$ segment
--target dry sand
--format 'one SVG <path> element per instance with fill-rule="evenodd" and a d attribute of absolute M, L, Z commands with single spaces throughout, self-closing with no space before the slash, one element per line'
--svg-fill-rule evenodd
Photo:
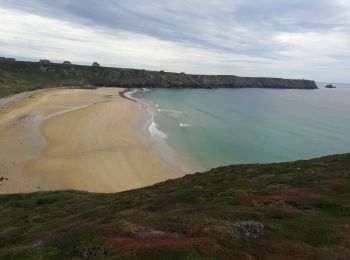
<path fill-rule="evenodd" d="M 151 139 L 145 134 L 140 134 L 138 129 L 142 129 L 140 118 L 140 110 L 137 103 L 119 96 L 120 88 L 100 88 L 96 90 L 66 89 L 53 89 L 39 91 L 25 95 L 22 99 L 7 107 L 0 109 L 0 177 L 4 178 L 0 183 L 0 193 L 11 193 L 69 189 L 81 190 L 93 192 L 117 192 L 147 186 L 165 180 L 182 176 L 184 172 L 165 162 L 158 154 Z"/>

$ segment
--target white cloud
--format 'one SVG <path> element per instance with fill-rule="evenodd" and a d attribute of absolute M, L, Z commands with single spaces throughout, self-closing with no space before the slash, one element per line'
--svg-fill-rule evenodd
<path fill-rule="evenodd" d="M 169 70 L 182 71 L 187 69 L 196 72 L 201 72 L 195 66 L 210 67 L 234 60 L 246 62 L 255 62 L 256 58 L 243 55 L 228 55 L 209 51 L 184 44 L 167 41 L 144 35 L 121 31 L 115 32 L 100 30 L 86 26 L 80 25 L 16 11 L 3 9 L 0 8 L 0 12 L 3 14 L 0 18 L 0 24 L 7 25 L 0 27 L 2 37 L 1 41 L 0 52 L 8 55 L 21 56 L 26 55 L 37 59 L 48 58 L 55 61 L 70 60 L 77 62 L 89 63 L 96 59 L 106 65 L 116 65 L 126 67 L 132 67 L 139 66 L 143 68 L 157 69 L 161 69 L 165 66 Z"/>
<path fill-rule="evenodd" d="M 336 12 L 332 10 L 329 15 L 319 5 L 317 9 L 322 11 L 322 18 L 306 16 L 313 12 L 305 8 L 310 6 L 307 2 L 303 8 L 298 6 L 296 11 L 283 9 L 281 4 L 277 5 L 276 0 L 256 1 L 259 8 L 264 7 L 267 13 L 254 13 L 256 8 L 251 2 L 222 0 L 213 2 L 209 1 L 190 0 L 181 2 L 176 1 L 166 4 L 160 1 L 154 1 L 152 5 L 136 0 L 130 2 L 134 10 L 123 1 L 108 2 L 108 9 L 117 8 L 128 8 L 124 10 L 109 12 L 106 8 L 98 10 L 107 12 L 105 18 L 102 14 L 90 17 L 85 11 L 95 14 L 91 8 L 91 1 L 81 2 L 78 8 L 83 8 L 75 12 L 68 13 L 75 5 L 62 0 L 52 3 L 52 8 L 47 2 L 35 0 L 36 6 L 43 6 L 32 10 L 26 1 L 25 8 L 20 8 L 20 4 L 8 4 L 12 1 L 5 0 L 0 5 L 0 56 L 26 57 L 32 59 L 46 58 L 56 61 L 70 60 L 74 62 L 88 64 L 95 60 L 107 66 L 129 67 L 206 74 L 232 74 L 246 76 L 267 76 L 293 78 L 307 78 L 322 81 L 350 81 L 350 77 L 348 61 L 350 57 L 350 35 L 349 31 L 350 19 L 347 15 L 350 10 L 350 2 L 346 0 L 338 0 L 333 2 L 321 1 L 324 6 L 342 7 L 342 11 Z M 123 14 L 122 19 L 115 18 L 117 14 Z M 60 16 L 60 10 L 65 12 Z M 288 13 L 278 13 L 282 10 Z"/>

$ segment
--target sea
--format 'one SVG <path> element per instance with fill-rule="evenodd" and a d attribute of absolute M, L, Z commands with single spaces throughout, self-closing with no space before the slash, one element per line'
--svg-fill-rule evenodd
<path fill-rule="evenodd" d="M 319 89 L 313 90 L 278 89 L 261 89 L 257 88 L 241 89 L 151 89 L 144 89 L 136 92 L 131 95 L 144 105 L 151 119 L 149 126 L 150 134 L 154 139 L 168 145 L 171 149 L 207 169 L 225 165 L 253 163 L 265 163 L 291 161 L 318 157 L 327 155 L 350 152 L 350 85 L 342 84 L 334 84 L 335 89 L 326 89 L 324 84 L 318 84 Z"/>

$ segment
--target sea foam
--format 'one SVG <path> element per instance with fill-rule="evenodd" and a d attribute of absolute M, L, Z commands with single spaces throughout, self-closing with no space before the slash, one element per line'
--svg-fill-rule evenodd
<path fill-rule="evenodd" d="M 149 127 L 149 131 L 152 137 L 156 139 L 166 139 L 168 137 L 166 133 L 162 132 L 157 126 L 156 122 L 154 120 L 154 116 L 152 116 L 152 121 Z"/>
<path fill-rule="evenodd" d="M 133 100 L 137 101 L 137 99 L 133 97 L 133 94 L 137 92 L 137 89 L 133 89 L 133 90 L 128 91 L 124 93 L 125 96 L 130 99 Z"/>
<path fill-rule="evenodd" d="M 189 127 L 192 125 L 183 123 L 180 122 L 179 125 L 181 127 Z"/>

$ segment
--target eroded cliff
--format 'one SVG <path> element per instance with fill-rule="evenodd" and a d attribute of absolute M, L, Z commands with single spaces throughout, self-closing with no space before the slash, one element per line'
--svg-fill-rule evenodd
<path fill-rule="evenodd" d="M 182 73 L 174 73 L 143 70 L 88 66 L 65 64 L 46 63 L 15 61 L 0 61 L 0 88 L 1 96 L 20 92 L 24 90 L 42 88 L 56 86 L 74 86 L 85 87 L 108 86 L 135 87 L 145 87 L 149 88 L 153 87 L 166 88 L 243 88 L 273 88 L 296 89 L 316 89 L 317 87 L 314 81 L 308 80 L 273 78 L 241 77 L 230 75 L 194 75 Z"/>

